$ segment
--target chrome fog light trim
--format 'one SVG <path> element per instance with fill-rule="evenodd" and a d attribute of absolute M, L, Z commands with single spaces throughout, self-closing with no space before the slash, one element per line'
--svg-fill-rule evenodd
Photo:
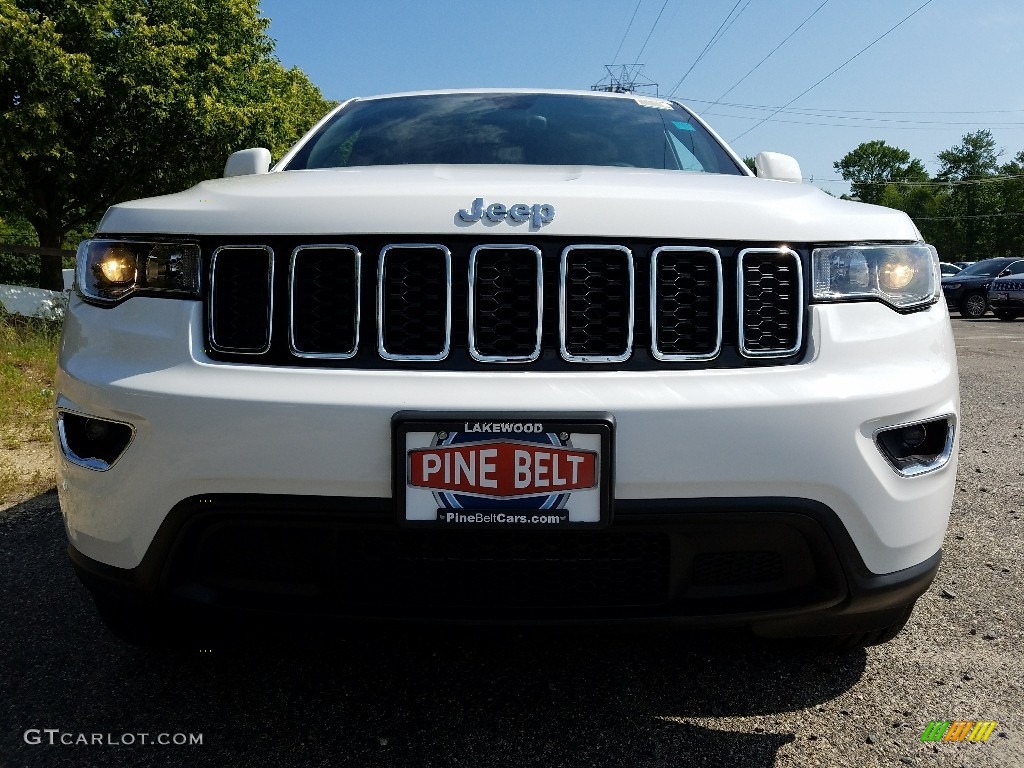
<path fill-rule="evenodd" d="M 135 437 L 135 428 L 130 424 L 62 410 L 58 410 L 56 417 L 56 427 L 59 448 L 63 456 L 69 463 L 88 469 L 101 472 L 109 470 L 125 452 Z"/>
<path fill-rule="evenodd" d="M 914 477 L 940 469 L 948 463 L 952 455 L 955 432 L 955 416 L 949 415 L 882 428 L 874 432 L 873 439 L 881 454 L 898 474 L 905 477 Z"/>

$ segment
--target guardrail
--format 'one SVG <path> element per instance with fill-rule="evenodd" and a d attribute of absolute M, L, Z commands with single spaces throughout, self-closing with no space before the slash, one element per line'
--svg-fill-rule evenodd
<path fill-rule="evenodd" d="M 56 248 L 29 246 L 5 243 L 0 242 L 0 252 L 5 252 L 23 255 L 55 255 L 63 257 L 74 257 L 77 251 Z"/>
<path fill-rule="evenodd" d="M 62 316 L 73 277 L 73 270 L 62 270 L 65 288 L 64 292 L 48 290 L 20 285 L 0 285 L 0 308 L 12 315 L 40 318 L 52 320 L 58 319 Z M 30 246 L 0 242 L 0 252 L 31 256 L 48 256 L 75 257 L 75 251 L 56 248 Z"/>

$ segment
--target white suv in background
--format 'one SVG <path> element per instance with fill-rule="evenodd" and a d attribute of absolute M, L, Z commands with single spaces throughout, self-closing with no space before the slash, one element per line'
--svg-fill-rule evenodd
<path fill-rule="evenodd" d="M 56 409 L 61 501 L 73 562 L 111 628 L 131 641 L 161 641 L 187 617 L 283 614 L 463 622 L 642 622 L 748 626 L 766 636 L 820 635 L 850 646 L 884 641 L 897 633 L 938 568 L 956 474 L 958 379 L 936 253 L 899 211 L 837 200 L 803 183 L 793 158 L 764 152 L 756 176 L 696 115 L 674 101 L 628 94 L 484 90 L 352 99 L 329 114 L 271 170 L 267 150 L 245 150 L 229 158 L 225 176 L 176 194 L 115 205 L 81 249 L 60 353 Z"/>

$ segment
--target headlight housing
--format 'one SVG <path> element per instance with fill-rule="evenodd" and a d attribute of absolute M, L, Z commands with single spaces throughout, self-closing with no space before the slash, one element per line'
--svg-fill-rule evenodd
<path fill-rule="evenodd" d="M 105 304 L 114 304 L 136 293 L 155 295 L 167 294 L 182 298 L 199 297 L 200 247 L 194 243 L 152 242 L 124 240 L 92 239 L 81 242 L 77 252 L 75 281 L 78 292 L 85 300 Z"/>
<path fill-rule="evenodd" d="M 841 302 L 859 300 L 874 300 L 881 301 L 898 310 L 906 310 L 926 306 L 936 302 L 941 294 L 941 277 L 937 252 L 932 246 L 923 244 L 906 245 L 859 245 L 818 248 L 812 252 L 813 299 L 818 302 Z"/>

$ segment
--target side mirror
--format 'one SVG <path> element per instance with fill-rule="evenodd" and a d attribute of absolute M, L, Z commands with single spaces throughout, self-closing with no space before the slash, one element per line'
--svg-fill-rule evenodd
<path fill-rule="evenodd" d="M 229 156 L 225 165 L 223 176 L 228 177 L 257 174 L 264 174 L 269 171 L 271 160 L 271 152 L 265 148 L 251 148 L 235 152 Z"/>
<path fill-rule="evenodd" d="M 796 159 L 788 155 L 772 152 L 760 152 L 755 159 L 756 176 L 763 178 L 799 183 L 803 182 L 800 166 Z"/>

